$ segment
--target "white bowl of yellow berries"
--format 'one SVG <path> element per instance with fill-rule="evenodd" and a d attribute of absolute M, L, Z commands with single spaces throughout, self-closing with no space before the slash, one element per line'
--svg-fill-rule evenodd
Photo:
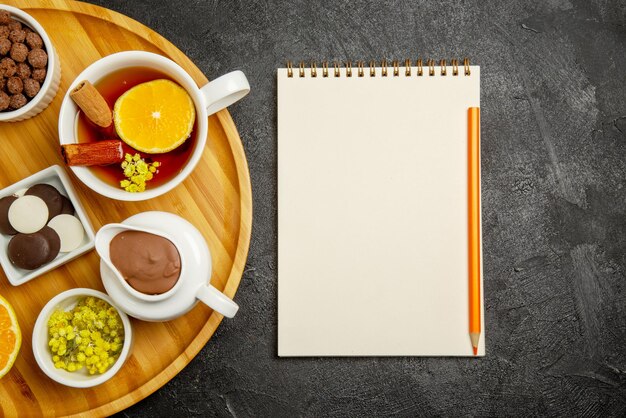
<path fill-rule="evenodd" d="M 61 293 L 50 300 L 41 311 L 34 326 L 32 344 L 35 358 L 42 371 L 52 379 L 66 386 L 81 388 L 93 387 L 107 381 L 119 371 L 129 354 L 132 341 L 132 328 L 127 315 L 115 306 L 113 302 L 106 294 L 92 289 L 76 288 Z"/>

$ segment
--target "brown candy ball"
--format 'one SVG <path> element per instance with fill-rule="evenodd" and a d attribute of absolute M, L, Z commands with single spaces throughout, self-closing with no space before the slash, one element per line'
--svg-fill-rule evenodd
<path fill-rule="evenodd" d="M 28 48 L 25 44 L 21 43 L 13 43 L 13 44 L 10 51 L 10 57 L 16 62 L 20 63 L 25 61 L 28 56 Z"/>
<path fill-rule="evenodd" d="M 35 80 L 41 83 L 43 83 L 46 77 L 47 72 L 45 68 L 36 68 L 38 69 L 33 69 L 31 77 Z"/>
<path fill-rule="evenodd" d="M 5 10 L 0 10 L 0 24 L 7 25 L 12 21 L 11 17 L 9 12 Z"/>
<path fill-rule="evenodd" d="M 10 77 L 14 75 L 17 69 L 17 67 L 15 61 L 10 58 L 6 57 L 0 60 L 0 77 Z"/>
<path fill-rule="evenodd" d="M 6 89 L 9 94 L 17 94 L 22 93 L 23 89 L 23 82 L 19 77 L 13 76 L 15 77 L 10 77 L 7 81 Z"/>
<path fill-rule="evenodd" d="M 20 30 L 22 29 L 22 25 L 21 22 L 11 19 L 9 23 L 7 25 L 8 27 L 11 31 L 16 30 Z"/>
<path fill-rule="evenodd" d="M 27 97 L 32 98 L 40 91 L 40 83 L 32 78 L 27 78 L 29 79 L 24 80 L 24 92 Z"/>
<path fill-rule="evenodd" d="M 26 34 L 25 41 L 29 48 L 32 49 L 43 48 L 43 41 L 41 37 L 37 33 L 31 32 Z"/>
<path fill-rule="evenodd" d="M 10 31 L 8 27 L 3 25 L 1 25 L 0 28 L 0 39 L 5 39 L 9 37 Z"/>
<path fill-rule="evenodd" d="M 4 55 L 8 54 L 12 46 L 12 45 L 11 41 L 6 38 L 2 38 L 1 40 L 0 38 L 0 55 Z"/>
<path fill-rule="evenodd" d="M 9 107 L 12 109 L 18 109 L 22 107 L 27 104 L 27 99 L 24 95 L 20 93 L 21 94 L 16 94 L 11 96 L 10 99 Z"/>
<path fill-rule="evenodd" d="M 10 98 L 5 92 L 1 91 L 0 92 L 0 111 L 6 110 L 9 106 L 10 100 Z"/>
<path fill-rule="evenodd" d="M 12 30 L 9 35 L 9 40 L 14 43 L 23 43 L 26 37 L 26 33 L 24 30 L 20 29 L 15 29 L 17 30 Z"/>
<path fill-rule="evenodd" d="M 25 80 L 31 77 L 31 73 L 32 73 L 31 69 L 29 65 L 23 62 L 21 62 L 17 64 L 16 76 L 22 78 L 20 79 Z"/>
<path fill-rule="evenodd" d="M 42 68 L 46 67 L 48 58 L 47 53 L 41 48 L 31 50 L 28 54 L 28 61 L 33 68 Z"/>

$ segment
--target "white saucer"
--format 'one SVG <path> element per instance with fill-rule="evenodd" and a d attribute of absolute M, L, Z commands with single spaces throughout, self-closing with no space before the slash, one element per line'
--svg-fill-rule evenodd
<path fill-rule="evenodd" d="M 165 300 L 150 302 L 136 298 L 127 291 L 106 264 L 101 259 L 100 266 L 101 279 L 108 294 L 118 307 L 131 316 L 141 320 L 158 322 L 171 320 L 184 314 L 192 309 L 198 301 L 196 297 L 198 288 L 210 282 L 212 267 L 211 257 L 209 249 L 204 238 L 196 228 L 186 220 L 172 213 L 155 211 L 139 213 L 129 218 L 121 223 L 133 226 L 148 228 L 168 234 L 175 241 L 180 252 L 184 254 L 186 270 L 195 273 L 186 275 L 185 280 L 174 294 Z"/>

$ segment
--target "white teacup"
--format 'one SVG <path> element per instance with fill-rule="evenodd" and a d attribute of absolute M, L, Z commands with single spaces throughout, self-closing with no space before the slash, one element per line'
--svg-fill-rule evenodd
<path fill-rule="evenodd" d="M 169 76 L 179 84 L 188 92 L 194 103 L 196 111 L 197 127 L 195 134 L 197 138 L 191 156 L 179 174 L 164 184 L 139 193 L 129 193 L 117 186 L 107 183 L 101 179 L 88 167 L 72 166 L 72 170 L 81 181 L 93 190 L 103 195 L 117 200 L 132 201 L 146 200 L 166 193 L 182 182 L 192 171 L 200 159 L 206 143 L 208 127 L 208 116 L 234 103 L 246 95 L 251 90 L 246 77 L 242 71 L 233 71 L 218 78 L 199 88 L 189 74 L 181 67 L 173 61 L 160 55 L 142 51 L 125 51 L 104 57 L 90 65 L 72 82 L 62 102 L 58 124 L 59 138 L 62 145 L 78 142 L 76 136 L 76 123 L 79 110 L 68 94 L 83 80 L 89 80 L 93 85 L 107 75 L 121 69 L 135 67 L 148 67 L 159 71 Z"/>

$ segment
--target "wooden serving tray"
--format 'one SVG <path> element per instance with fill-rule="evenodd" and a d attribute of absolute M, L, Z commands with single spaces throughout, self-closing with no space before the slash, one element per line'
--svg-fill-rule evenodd
<path fill-rule="evenodd" d="M 131 355 L 118 374 L 106 383 L 91 389 L 76 389 L 63 386 L 48 378 L 36 365 L 31 346 L 32 329 L 38 313 L 47 301 L 60 292 L 74 287 L 85 287 L 104 290 L 99 275 L 99 256 L 94 251 L 19 287 L 11 286 L 2 271 L 0 275 L 0 294 L 6 297 L 16 310 L 23 337 L 22 346 L 14 367 L 0 382 L 0 416 L 110 415 L 135 403 L 158 389 L 184 368 L 208 341 L 222 320 L 222 316 L 201 304 L 182 317 L 165 323 L 151 323 L 133 320 L 135 340 Z M 187 219 L 199 229 L 207 241 L 213 256 L 213 272 L 211 283 L 230 297 L 234 296 L 240 282 L 250 242 L 252 212 L 250 180 L 246 158 L 237 130 L 227 109 L 209 118 L 208 142 L 201 160 L 191 176 L 174 190 L 160 197 L 144 202 L 121 202 L 108 199 L 92 191 L 71 175 L 76 190 L 96 230 L 105 223 L 117 222 L 142 211 L 161 210 L 176 213 Z M 181 51 L 154 31 L 123 15 L 97 6 L 71 1 L 7 0 L 7 4 L 23 9 L 40 22 L 52 40 L 60 57 L 62 72 L 61 86 L 51 105 L 36 117 L 18 123 L 0 123 L 0 189 L 53 164 L 64 165 L 59 150 L 57 120 L 62 99 L 71 81 L 87 66 L 101 57 L 123 50 L 146 50 L 167 56 L 185 68 L 199 85 L 207 83 L 206 77 Z"/>

